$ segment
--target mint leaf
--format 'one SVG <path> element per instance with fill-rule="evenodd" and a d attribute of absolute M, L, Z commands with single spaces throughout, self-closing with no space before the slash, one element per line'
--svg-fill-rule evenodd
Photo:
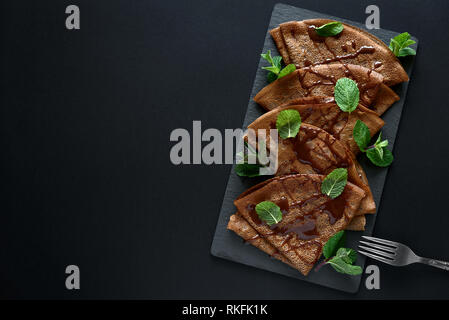
<path fill-rule="evenodd" d="M 411 40 L 411 35 L 407 32 L 405 32 L 398 35 L 392 39 L 394 44 L 398 45 L 403 48 L 411 45 L 417 43 L 413 40 Z"/>
<path fill-rule="evenodd" d="M 334 21 L 323 25 L 315 29 L 316 33 L 320 36 L 325 37 L 334 36 L 342 32 L 344 28 L 341 22 Z"/>
<path fill-rule="evenodd" d="M 323 248 L 323 254 L 326 259 L 317 266 L 316 271 L 318 271 L 322 266 L 326 264 L 330 264 L 335 270 L 341 273 L 352 275 L 358 275 L 362 273 L 362 270 L 360 266 L 354 266 L 353 264 L 357 258 L 357 252 L 352 249 L 343 247 L 345 242 L 345 236 L 344 229 L 331 237 L 326 243 Z"/>
<path fill-rule="evenodd" d="M 266 54 L 262 53 L 261 57 L 266 60 L 272 65 L 268 67 L 262 67 L 262 69 L 269 71 L 270 71 L 267 76 L 267 79 L 269 83 L 270 83 L 274 81 L 278 78 L 278 75 L 281 70 L 281 65 L 282 57 L 278 56 L 273 57 L 271 56 L 271 52 L 269 49 Z"/>
<path fill-rule="evenodd" d="M 392 163 L 394 159 L 393 155 L 391 151 L 385 147 L 383 147 L 380 152 L 378 148 L 374 148 L 366 150 L 366 154 L 370 161 L 377 166 L 382 167 L 388 167 Z"/>
<path fill-rule="evenodd" d="M 412 55 L 416 55 L 416 51 L 414 49 L 407 47 L 405 48 L 403 48 L 399 50 L 399 52 L 398 57 L 402 57 Z"/>
<path fill-rule="evenodd" d="M 276 80 L 277 80 L 278 76 L 274 73 L 273 72 L 269 72 L 267 75 L 267 81 L 270 83 Z"/>
<path fill-rule="evenodd" d="M 401 45 L 407 44 L 408 43 L 413 44 L 416 42 L 412 40 L 410 40 L 411 38 L 410 34 L 407 32 L 405 32 L 400 34 L 395 37 L 394 36 L 394 40 L 398 42 Z"/>
<path fill-rule="evenodd" d="M 374 165 L 381 167 L 387 167 L 393 162 L 394 158 L 390 150 L 386 148 L 388 145 L 388 140 L 381 140 L 382 134 L 381 132 L 373 145 L 368 147 L 370 139 L 370 135 L 369 130 L 365 123 L 359 120 L 358 119 L 353 129 L 353 137 L 358 146 L 361 151 L 366 153 L 367 156 Z"/>
<path fill-rule="evenodd" d="M 326 259 L 328 259 L 335 255 L 338 250 L 345 245 L 346 237 L 345 232 L 346 231 L 342 230 L 332 236 L 326 243 L 323 248 L 323 254 Z"/>
<path fill-rule="evenodd" d="M 416 51 L 408 46 L 412 45 L 416 43 L 414 40 L 411 40 L 411 35 L 407 32 L 405 32 L 398 35 L 392 39 L 390 41 L 389 47 L 392 52 L 398 57 L 402 57 L 410 55 L 416 55 Z"/>
<path fill-rule="evenodd" d="M 340 78 L 337 82 L 334 89 L 334 97 L 337 104 L 343 112 L 351 112 L 355 110 L 358 104 L 359 100 L 359 90 L 357 86 L 356 82 L 351 79 L 347 78 Z"/>
<path fill-rule="evenodd" d="M 377 166 L 382 167 L 387 167 L 393 162 L 394 158 L 390 150 L 386 148 L 388 145 L 388 140 L 381 140 L 382 133 L 380 133 L 374 145 L 371 146 L 361 151 L 365 152 L 370 161 Z"/>
<path fill-rule="evenodd" d="M 360 275 L 362 272 L 362 268 L 359 266 L 355 266 L 346 262 L 341 258 L 336 256 L 327 262 L 329 264 L 334 268 L 337 272 L 350 275 Z"/>
<path fill-rule="evenodd" d="M 358 119 L 355 124 L 353 130 L 353 137 L 359 148 L 363 153 L 371 140 L 371 137 L 369 129 L 367 125 L 362 121 Z"/>
<path fill-rule="evenodd" d="M 348 248 L 339 248 L 335 256 L 340 258 L 347 263 L 352 264 L 356 261 L 357 257 L 357 253 L 355 250 Z"/>
<path fill-rule="evenodd" d="M 258 164 L 253 164 L 243 163 L 239 163 L 241 164 L 236 164 L 235 168 L 235 172 L 240 176 L 253 177 L 260 176 L 259 170 L 262 166 Z"/>
<path fill-rule="evenodd" d="M 295 65 L 293 64 L 289 64 L 281 70 L 278 76 L 278 79 L 283 77 L 295 71 L 296 69 Z"/>
<path fill-rule="evenodd" d="M 389 49 L 395 54 L 396 57 L 399 53 L 400 48 L 400 44 L 394 39 L 390 39 Z"/>
<path fill-rule="evenodd" d="M 266 54 L 263 54 L 262 52 L 261 57 L 268 61 L 271 65 L 274 65 L 273 59 L 271 55 L 271 51 L 269 49 Z"/>
<path fill-rule="evenodd" d="M 282 220 L 282 213 L 279 206 L 278 207 L 275 203 L 268 201 L 264 201 L 258 204 L 257 204 L 255 208 L 258 215 L 261 220 L 265 222 L 270 226 L 279 222 Z"/>
<path fill-rule="evenodd" d="M 276 127 L 278 131 L 281 138 L 286 139 L 291 137 L 295 137 L 298 133 L 300 128 L 301 123 L 301 119 L 300 114 L 297 110 L 290 109 L 279 112 L 276 122 Z"/>
<path fill-rule="evenodd" d="M 379 135 L 373 147 L 377 152 L 379 157 L 382 158 L 383 158 L 384 153 L 383 150 L 384 147 L 388 146 L 388 140 L 381 141 L 381 133 L 379 133 Z"/>
<path fill-rule="evenodd" d="M 375 147 L 377 148 L 378 147 L 382 147 L 380 148 L 388 146 L 388 140 L 381 141 L 381 139 L 382 133 L 380 132 L 378 137 L 375 143 Z"/>
<path fill-rule="evenodd" d="M 267 75 L 267 81 L 270 83 L 296 70 L 296 68 L 294 64 L 287 65 L 287 66 L 282 69 L 282 57 L 280 56 L 271 57 L 271 52 L 269 49 L 266 54 L 262 53 L 261 57 L 266 60 L 272 65 L 270 66 L 263 67 L 261 68 L 270 72 Z"/>
<path fill-rule="evenodd" d="M 269 71 L 270 71 L 275 74 L 278 74 L 280 71 L 278 67 L 274 66 L 270 66 L 266 67 L 262 67 L 262 69 Z"/>
<path fill-rule="evenodd" d="M 260 168 L 263 168 L 265 165 L 262 163 L 261 154 L 256 151 L 253 146 L 252 146 L 246 141 L 244 141 L 245 150 L 236 154 L 236 165 L 234 168 L 235 172 L 240 176 L 251 177 L 255 177 L 260 176 Z M 260 149 L 266 152 L 265 143 L 264 141 L 259 141 L 259 145 Z M 248 163 L 250 160 L 250 156 L 253 161 L 258 161 L 255 163 Z"/>
<path fill-rule="evenodd" d="M 276 57 L 272 57 L 272 64 L 278 68 L 280 70 L 282 67 L 282 57 L 280 56 L 274 56 Z"/>
<path fill-rule="evenodd" d="M 331 173 L 326 176 L 321 185 L 321 192 L 326 195 L 333 199 L 339 196 L 343 191 L 347 183 L 347 179 L 348 173 L 346 168 L 336 168 Z"/>
<path fill-rule="evenodd" d="M 377 151 L 379 157 L 382 158 L 383 158 L 383 153 L 384 155 L 383 148 L 380 147 L 376 145 L 374 149 Z"/>

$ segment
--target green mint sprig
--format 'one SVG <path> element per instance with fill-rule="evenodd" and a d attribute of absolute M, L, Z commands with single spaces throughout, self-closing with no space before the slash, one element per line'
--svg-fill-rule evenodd
<path fill-rule="evenodd" d="M 391 39 L 390 42 L 389 46 L 390 50 L 394 53 L 396 57 L 402 57 L 412 55 L 416 55 L 416 51 L 408 46 L 415 44 L 417 42 L 413 40 L 411 40 L 411 36 L 408 32 L 404 32 Z"/>
<path fill-rule="evenodd" d="M 326 259 L 331 257 L 335 255 L 338 249 L 344 246 L 346 241 L 346 235 L 344 231 L 344 230 L 338 232 L 327 241 L 323 248 L 323 254 Z"/>
<path fill-rule="evenodd" d="M 347 182 L 348 173 L 346 168 L 337 168 L 327 175 L 323 181 L 321 185 L 321 192 L 326 195 L 333 199 L 337 198 L 344 190 L 345 186 L 346 186 Z"/>
<path fill-rule="evenodd" d="M 360 275 L 362 272 L 362 268 L 354 264 L 357 258 L 357 253 L 355 250 L 348 248 L 344 248 L 346 238 L 344 229 L 333 235 L 327 242 L 324 247 L 323 250 L 324 261 L 318 265 L 315 271 L 317 271 L 323 266 L 327 264 L 331 265 L 337 272 L 350 275 Z"/>
<path fill-rule="evenodd" d="M 237 163 L 235 167 L 235 171 L 239 176 L 254 177 L 260 176 L 259 169 L 263 166 L 258 163 L 248 163 L 248 159 L 251 154 L 252 158 L 258 159 L 258 155 L 255 149 L 249 145 L 247 141 L 244 141 L 244 151 L 240 152 L 236 155 Z"/>
<path fill-rule="evenodd" d="M 274 203 L 270 201 L 263 201 L 256 205 L 255 210 L 261 220 L 265 222 L 270 226 L 274 224 L 279 223 L 282 219 L 282 213 L 280 207 L 278 206 Z"/>
<path fill-rule="evenodd" d="M 284 139 L 294 137 L 298 134 L 301 124 L 301 118 L 300 114 L 297 110 L 291 109 L 280 111 L 277 117 L 276 123 L 276 127 L 278 131 L 281 138 Z"/>
<path fill-rule="evenodd" d="M 236 154 L 236 164 L 234 168 L 235 172 L 240 176 L 245 177 L 251 177 L 249 178 L 260 176 L 260 169 L 267 166 L 262 164 L 262 160 L 260 159 L 264 153 L 259 154 L 247 141 L 244 141 L 244 150 Z M 264 141 L 259 141 L 259 150 L 265 150 L 266 146 Z M 249 163 L 250 155 L 252 159 L 256 159 L 255 163 Z"/>
<path fill-rule="evenodd" d="M 259 164 L 240 163 L 235 165 L 235 172 L 236 172 L 238 176 L 251 177 L 255 177 L 260 176 L 260 168 L 263 167 Z"/>
<path fill-rule="evenodd" d="M 267 67 L 262 67 L 262 69 L 269 71 L 267 78 L 268 82 L 270 83 L 274 81 L 287 75 L 296 70 L 296 68 L 294 64 L 290 64 L 283 68 L 282 67 L 282 57 L 278 56 L 273 57 L 271 56 L 271 52 L 269 49 L 266 54 L 261 54 L 261 57 L 266 60 L 272 65 Z"/>
<path fill-rule="evenodd" d="M 359 102 L 360 94 L 357 84 L 354 80 L 347 78 L 340 78 L 337 82 L 334 89 L 334 95 L 335 101 L 339 107 L 343 112 L 347 112 L 351 113 L 353 111 L 357 108 Z"/>
<path fill-rule="evenodd" d="M 328 37 L 337 35 L 342 32 L 344 28 L 342 23 L 337 21 L 333 21 L 335 22 L 330 22 L 319 27 L 315 29 L 316 33 L 320 36 L 324 37 Z"/>
<path fill-rule="evenodd" d="M 327 264 L 330 264 L 337 272 L 350 275 L 360 275 L 362 272 L 362 267 L 352 264 L 356 261 L 357 253 L 355 250 L 348 248 L 340 248 L 337 253 L 334 257 L 327 261 Z"/>
<path fill-rule="evenodd" d="M 359 147 L 360 151 L 366 153 L 367 156 L 374 165 L 381 167 L 385 167 L 390 166 L 394 159 L 393 155 L 389 149 L 387 149 L 388 144 L 388 140 L 382 140 L 380 132 L 376 141 L 373 145 L 369 146 L 371 138 L 368 126 L 361 120 L 357 120 L 357 121 L 353 129 L 353 137 L 355 141 Z"/>

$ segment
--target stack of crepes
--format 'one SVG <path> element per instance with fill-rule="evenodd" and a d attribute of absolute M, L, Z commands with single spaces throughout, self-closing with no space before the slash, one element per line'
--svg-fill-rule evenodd
<path fill-rule="evenodd" d="M 400 97 L 389 87 L 408 80 L 408 76 L 397 58 L 383 42 L 365 31 L 346 24 L 339 35 L 331 37 L 319 37 L 314 29 L 332 21 L 322 19 L 286 22 L 270 32 L 285 63 L 295 65 L 297 70 L 265 86 L 253 99 L 268 112 L 248 126 L 254 130 L 276 128 L 277 115 L 283 110 L 294 109 L 300 113 L 302 122 L 299 133 L 294 138 L 286 139 L 278 138 L 278 168 L 275 177 L 253 187 L 242 194 L 234 201 L 238 212 L 230 217 L 228 228 L 256 247 L 307 275 L 320 256 L 324 245 L 331 236 L 341 230 L 365 230 L 365 214 L 374 214 L 376 208 L 366 176 L 356 159 L 359 149 L 353 138 L 353 129 L 357 119 L 362 121 L 369 127 L 371 138 L 385 125 L 380 116 Z M 333 99 L 335 82 L 342 77 L 350 78 L 356 82 L 360 93 L 360 103 L 352 113 L 342 112 Z M 336 168 L 348 168 L 348 182 L 342 194 L 337 198 L 333 199 L 321 193 L 320 186 L 326 175 Z M 271 201 L 279 206 L 283 214 L 282 222 L 270 226 L 260 220 L 254 206 L 263 201 Z"/>

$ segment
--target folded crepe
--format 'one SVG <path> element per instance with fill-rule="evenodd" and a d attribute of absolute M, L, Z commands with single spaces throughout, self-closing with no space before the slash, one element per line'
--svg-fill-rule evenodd
<path fill-rule="evenodd" d="M 227 229 L 233 231 L 242 238 L 245 242 L 249 243 L 263 251 L 269 255 L 293 267 L 289 260 L 284 257 L 279 251 L 263 238 L 259 234 L 244 218 L 240 216 L 237 211 L 237 213 L 231 216 L 228 223 Z"/>
<path fill-rule="evenodd" d="M 275 175 L 279 176 L 293 174 L 321 174 L 326 175 L 338 168 L 346 168 L 348 172 L 348 180 L 365 191 L 365 196 L 360 205 L 357 215 L 362 215 L 366 213 L 375 213 L 376 206 L 368 183 L 364 171 L 355 159 L 353 154 L 339 141 L 327 132 L 315 126 L 304 123 L 302 123 L 298 134 L 293 138 L 283 139 L 278 136 L 278 167 Z M 261 120 L 257 119 L 247 127 L 256 131 L 261 130 L 268 130 L 273 127 L 271 122 L 265 118 Z M 270 146 L 268 133 L 265 145 Z M 360 226 L 362 231 L 364 226 Z M 249 142 L 254 145 L 252 141 Z"/>
<path fill-rule="evenodd" d="M 255 120 L 248 128 L 275 128 L 276 119 L 280 111 L 288 109 L 295 109 L 300 113 L 302 122 L 316 126 L 328 132 L 340 141 L 355 155 L 360 152 L 359 148 L 353 138 L 353 129 L 357 120 L 362 120 L 368 127 L 372 137 L 384 126 L 384 121 L 374 112 L 359 104 L 355 110 L 351 113 L 343 112 L 336 104 L 332 97 L 309 97 L 290 100 L 288 104 L 277 108 L 263 115 Z"/>
<path fill-rule="evenodd" d="M 271 110 L 281 105 L 288 103 L 292 100 L 299 98 L 317 96 L 334 96 L 334 87 L 338 79 L 344 77 L 348 77 L 352 79 L 357 83 L 360 93 L 360 102 L 374 111 L 379 115 L 383 114 L 393 103 L 399 100 L 399 96 L 391 89 L 383 83 L 383 76 L 375 71 L 358 65 L 346 64 L 323 64 L 299 69 L 273 82 L 265 87 L 254 97 L 254 101 L 261 105 L 265 110 Z"/>
<path fill-rule="evenodd" d="M 295 268 L 282 254 L 259 234 L 238 212 L 231 216 L 228 222 L 227 229 L 233 231 L 239 236 L 246 242 L 256 247 L 272 257 L 277 259 Z M 352 230 L 351 225 L 356 219 L 361 218 L 366 218 L 363 216 L 355 216 L 351 221 L 346 227 L 345 230 Z M 359 231 L 358 229 L 353 231 Z"/>
<path fill-rule="evenodd" d="M 310 19 L 312 20 L 294 21 L 283 23 L 278 27 L 270 31 L 278 49 L 282 56 L 286 64 L 294 63 L 297 68 L 301 68 L 313 65 L 336 63 L 341 64 L 356 64 L 380 73 L 383 77 L 383 81 L 388 87 L 408 80 L 408 76 L 398 59 L 384 43 L 380 39 L 361 29 L 344 23 L 344 28 L 342 32 L 336 36 L 326 37 L 322 37 L 317 34 L 315 28 L 333 21 L 326 19 Z"/>
<path fill-rule="evenodd" d="M 240 215 L 231 217 L 228 228 L 239 234 L 245 234 L 244 238 L 268 253 L 287 263 L 298 270 L 303 274 L 307 275 L 322 253 L 322 248 L 330 237 L 347 226 L 357 212 L 362 200 L 365 196 L 365 192 L 353 184 L 348 182 L 342 194 L 336 198 L 332 199 L 321 193 L 321 184 L 325 176 L 314 174 L 298 174 L 272 178 L 257 185 L 244 192 L 234 203 Z M 277 224 L 270 226 L 260 220 L 254 206 L 263 201 L 270 201 L 278 204 L 283 214 L 282 220 Z M 250 226 L 249 227 L 239 218 L 243 218 Z"/>

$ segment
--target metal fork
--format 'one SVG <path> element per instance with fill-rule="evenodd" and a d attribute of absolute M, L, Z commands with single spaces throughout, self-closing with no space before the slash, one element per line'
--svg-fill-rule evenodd
<path fill-rule="evenodd" d="M 358 247 L 366 251 L 357 250 L 358 252 L 373 259 L 395 266 L 403 266 L 415 263 L 421 263 L 449 271 L 449 262 L 446 262 L 417 256 L 409 247 L 400 243 L 368 236 L 361 236 L 365 239 L 371 242 L 364 241 L 360 241 L 361 245 Z"/>

